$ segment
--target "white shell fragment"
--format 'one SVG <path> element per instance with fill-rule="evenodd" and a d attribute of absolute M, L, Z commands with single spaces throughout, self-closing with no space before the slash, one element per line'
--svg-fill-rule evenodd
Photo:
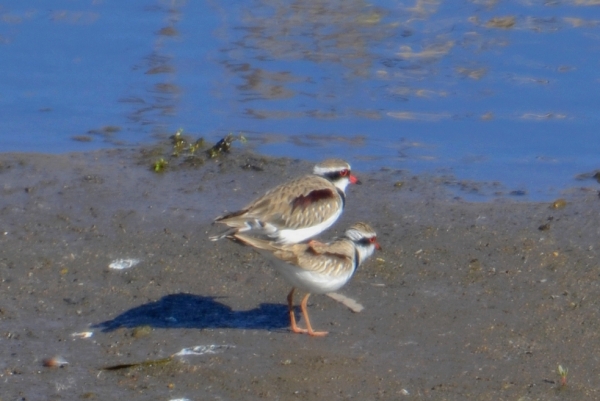
<path fill-rule="evenodd" d="M 201 345 L 192 347 L 184 348 L 178 352 L 172 355 L 175 356 L 199 355 L 210 354 L 215 354 L 227 349 L 234 348 L 236 347 L 233 345 L 217 345 L 211 344 L 213 345 Z"/>
<path fill-rule="evenodd" d="M 79 338 L 83 339 L 92 337 L 93 333 L 94 332 L 88 331 L 86 332 L 80 332 L 72 333 L 71 335 L 72 337 Z"/>
<path fill-rule="evenodd" d="M 350 298 L 338 293 L 328 293 L 325 295 L 327 295 L 331 298 L 341 303 L 350 309 L 352 312 L 357 313 L 361 312 L 364 308 L 365 307 L 356 301 Z"/>
<path fill-rule="evenodd" d="M 121 270 L 130 268 L 140 263 L 140 259 L 135 259 L 131 258 L 133 259 L 118 259 L 111 262 L 109 266 L 110 269 Z"/>

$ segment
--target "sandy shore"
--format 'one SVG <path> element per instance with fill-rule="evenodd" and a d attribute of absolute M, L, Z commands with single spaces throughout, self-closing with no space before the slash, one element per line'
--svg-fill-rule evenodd
<path fill-rule="evenodd" d="M 146 148 L 63 155 L 0 154 L 0 302 L 0 400 L 213 400 L 343 400 L 347 399 L 470 400 L 588 400 L 600 398 L 599 244 L 600 202 L 593 182 L 566 195 L 566 206 L 508 200 L 470 204 L 450 195 L 443 179 L 415 176 L 392 168 L 375 172 L 356 172 L 365 184 L 349 188 L 347 208 L 341 220 L 321 238 L 328 239 L 356 220 L 369 221 L 377 230 L 384 250 L 368 261 L 340 292 L 366 306 L 360 314 L 325 296 L 311 296 L 310 311 L 314 327 L 331 332 L 325 339 L 288 333 L 285 297 L 290 288 L 257 253 L 228 241 L 211 242 L 206 238 L 217 229 L 210 222 L 225 210 L 235 210 L 276 184 L 311 170 L 311 163 L 286 159 L 272 159 L 238 150 L 203 163 L 180 163 L 157 175 L 149 167 L 155 154 Z M 118 259 L 136 259 L 140 263 L 121 271 L 108 266 Z M 56 356 L 63 357 L 64 367 L 45 367 L 43 360 Z M 196 345 L 196 355 L 168 357 Z M 557 370 L 558 364 L 569 370 L 563 386 Z"/>

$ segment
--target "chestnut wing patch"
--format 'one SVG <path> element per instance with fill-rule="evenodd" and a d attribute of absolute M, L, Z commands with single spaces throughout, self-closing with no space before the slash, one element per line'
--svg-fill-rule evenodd
<path fill-rule="evenodd" d="M 324 199 L 332 198 L 336 197 L 334 193 L 331 189 L 321 189 L 317 190 L 313 190 L 306 195 L 301 195 L 295 198 L 292 202 L 292 209 L 293 211 L 298 208 L 303 210 L 311 205 L 316 203 Z"/>

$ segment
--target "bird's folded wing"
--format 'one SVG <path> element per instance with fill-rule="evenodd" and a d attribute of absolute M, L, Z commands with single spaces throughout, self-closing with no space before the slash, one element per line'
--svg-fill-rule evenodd
<path fill-rule="evenodd" d="M 222 217 L 217 221 L 228 224 L 236 224 L 238 220 L 256 219 L 261 221 L 278 227 L 291 229 L 312 226 L 335 215 L 343 205 L 343 199 L 335 187 L 326 178 L 311 175 L 302 177 L 273 189 L 260 198 L 245 207 L 240 211 Z"/>

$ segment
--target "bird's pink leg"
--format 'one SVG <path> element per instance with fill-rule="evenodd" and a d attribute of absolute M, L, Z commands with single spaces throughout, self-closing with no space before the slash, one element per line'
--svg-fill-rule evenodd
<path fill-rule="evenodd" d="M 294 316 L 293 296 L 295 289 L 293 287 L 287 297 L 291 326 L 291 331 L 295 333 L 307 333 L 308 331 L 309 330 L 299 328 L 296 323 L 295 314 Z"/>
<path fill-rule="evenodd" d="M 303 299 L 301 303 L 301 308 L 305 321 L 306 321 L 307 329 L 305 332 L 312 336 L 324 336 L 328 334 L 328 332 L 324 331 L 317 332 L 313 330 L 308 316 L 307 307 L 307 302 L 310 295 L 310 293 L 307 293 Z"/>

